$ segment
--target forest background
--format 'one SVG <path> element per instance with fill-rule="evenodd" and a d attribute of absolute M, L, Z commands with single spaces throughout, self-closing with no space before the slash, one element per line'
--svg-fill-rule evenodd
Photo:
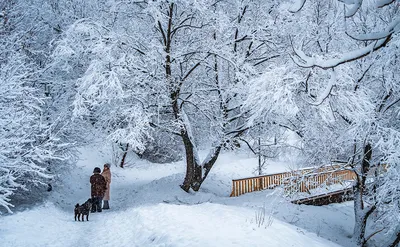
<path fill-rule="evenodd" d="M 180 186 L 183 191 L 199 191 L 222 151 L 246 147 L 265 158 L 288 154 L 299 157 L 299 162 L 308 166 L 337 162 L 351 167 L 357 174 L 354 190 L 355 227 L 353 236 L 361 247 L 371 239 L 365 235 L 365 225 L 372 213 L 389 237 L 383 246 L 395 246 L 400 240 L 400 170 L 399 93 L 400 87 L 399 32 L 400 28 L 399 1 L 393 0 L 266 1 L 226 0 L 175 1 L 77 0 L 5 0 L 0 3 L 0 133 L 0 206 L 10 214 L 11 208 L 25 198 L 41 199 L 44 195 L 40 191 L 58 182 L 64 171 L 76 163 L 77 149 L 100 137 L 106 145 L 113 146 L 118 157 L 129 151 L 153 162 L 164 163 L 185 159 L 185 177 Z M 386 173 L 367 180 L 369 171 L 386 164 Z M 199 150 L 209 150 L 208 155 L 200 160 Z M 298 142 L 295 146 L 287 139 L 294 136 Z"/>

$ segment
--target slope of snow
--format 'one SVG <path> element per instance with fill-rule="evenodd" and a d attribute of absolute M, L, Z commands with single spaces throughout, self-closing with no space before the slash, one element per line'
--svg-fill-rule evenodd
<path fill-rule="evenodd" d="M 133 207 L 125 210 L 91 214 L 88 222 L 73 222 L 71 213 L 59 210 L 54 205 L 49 203 L 41 207 L 14 215 L 12 221 L 7 223 L 6 229 L 4 229 L 5 222 L 1 222 L 2 246 L 100 246 L 219 246 L 339 246 L 313 234 L 280 221 L 274 220 L 271 226 L 259 227 L 252 221 L 254 211 L 245 208 L 208 203 L 193 205 L 181 205 L 161 203 L 148 206 Z"/>
<path fill-rule="evenodd" d="M 238 153 L 223 154 L 199 193 L 185 193 L 178 187 L 184 177 L 184 164 L 180 162 L 167 164 L 153 164 L 130 156 L 130 162 L 125 169 L 112 166 L 111 198 L 110 202 L 111 210 L 90 214 L 88 222 L 75 222 L 73 212 L 74 205 L 85 201 L 90 195 L 89 178 L 95 165 L 101 167 L 103 163 L 108 162 L 111 156 L 108 151 L 100 152 L 87 149 L 82 151 L 82 158 L 74 169 L 64 176 L 62 185 L 55 187 L 47 202 L 38 207 L 0 218 L 0 246 L 24 247 L 29 246 L 150 246 L 296 246 L 340 246 L 316 235 L 329 237 L 336 242 L 349 246 L 349 241 L 334 238 L 345 219 L 328 212 L 338 212 L 336 208 L 300 206 L 291 204 L 281 196 L 279 190 L 258 192 L 230 199 L 231 179 L 243 176 L 254 176 L 253 171 L 258 159 Z M 272 172 L 287 170 L 285 166 L 279 163 L 272 164 L 269 168 Z M 322 223 L 315 225 L 315 214 L 322 218 Z M 256 215 L 262 215 L 264 222 L 259 225 Z M 333 228 L 329 229 L 330 224 L 324 224 L 323 220 L 332 221 Z M 345 206 L 345 215 L 349 206 Z"/>

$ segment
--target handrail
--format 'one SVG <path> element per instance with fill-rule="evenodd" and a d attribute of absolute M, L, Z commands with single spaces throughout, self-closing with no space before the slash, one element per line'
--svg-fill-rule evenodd
<path fill-rule="evenodd" d="M 285 183 L 285 188 L 284 186 L 285 191 L 290 193 L 299 192 L 308 192 L 313 189 L 317 188 L 324 184 L 329 185 L 334 184 L 341 183 L 346 180 L 354 180 L 356 176 L 355 172 L 351 170 L 338 170 L 334 171 L 331 171 L 306 175 L 298 177 L 292 177 L 291 181 Z"/>
<path fill-rule="evenodd" d="M 328 180 L 327 179 L 333 176 L 335 179 L 329 181 L 330 184 L 339 183 L 341 179 L 336 178 L 341 177 L 347 180 L 353 179 L 355 175 L 349 170 L 343 170 L 343 166 L 338 165 L 314 168 L 309 168 L 287 172 L 277 173 L 260 176 L 238 179 L 233 179 L 232 191 L 230 196 L 235 197 L 247 193 L 276 187 L 285 183 L 285 190 L 293 191 L 293 189 L 299 191 L 304 192 L 317 187 Z M 292 178 L 288 183 L 286 178 Z M 296 180 L 295 184 L 289 183 Z M 296 182 L 301 180 L 300 185 Z M 327 174 L 333 174 L 329 177 Z M 308 172 L 314 172 L 311 174 Z"/>
<path fill-rule="evenodd" d="M 301 171 L 303 175 L 305 172 L 318 170 L 324 168 L 324 169 L 328 168 L 337 169 L 347 166 L 337 165 L 339 164 L 333 164 L 335 165 L 331 165 L 320 167 L 311 167 L 303 168 L 296 170 L 289 171 L 285 172 L 273 173 L 265 175 L 261 175 L 257 176 L 243 178 L 237 179 L 232 179 L 232 181 L 238 181 L 257 178 L 263 177 L 267 177 L 275 175 L 285 174 L 290 173 L 295 173 Z"/>

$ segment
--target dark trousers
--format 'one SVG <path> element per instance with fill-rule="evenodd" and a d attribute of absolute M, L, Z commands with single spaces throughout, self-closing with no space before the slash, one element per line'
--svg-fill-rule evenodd
<path fill-rule="evenodd" d="M 92 207 L 91 212 L 93 213 L 97 211 L 98 212 L 102 212 L 102 197 L 98 197 L 94 196 L 93 198 L 92 196 Z"/>
<path fill-rule="evenodd" d="M 111 209 L 109 208 L 109 204 L 108 200 L 103 200 L 103 209 Z"/>

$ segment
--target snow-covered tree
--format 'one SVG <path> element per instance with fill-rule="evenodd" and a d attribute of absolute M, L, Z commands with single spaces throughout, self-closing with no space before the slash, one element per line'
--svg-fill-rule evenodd
<path fill-rule="evenodd" d="M 55 68 L 66 71 L 66 75 L 76 86 L 77 93 L 74 97 L 74 107 L 75 115 L 86 119 L 110 134 L 112 140 L 130 143 L 133 148 L 145 149 L 146 138 L 153 127 L 168 135 L 174 135 L 179 137 L 185 149 L 187 172 L 182 187 L 186 192 L 191 188 L 197 191 L 206 178 L 222 149 L 229 146 L 249 128 L 244 117 L 246 112 L 242 111 L 241 104 L 244 96 L 247 79 L 257 74 L 257 66 L 261 66 L 278 55 L 273 52 L 269 31 L 273 24 L 268 18 L 270 7 L 266 8 L 260 3 L 242 1 L 214 2 L 204 1 L 144 1 L 134 3 L 118 2 L 102 7 L 114 9 L 109 16 L 78 20 L 64 33 L 53 54 Z M 201 144 L 212 145 L 209 154 L 202 162 L 197 152 Z"/>
<path fill-rule="evenodd" d="M 200 5 L 187 4 L 182 2 L 172 3 L 164 7 L 165 11 L 158 16 L 169 16 L 169 19 L 157 19 L 159 24 L 157 30 L 161 35 L 165 53 L 165 72 L 166 84 L 169 89 L 173 113 L 175 121 L 179 127 L 177 134 L 181 137 L 184 144 L 186 155 L 186 174 L 185 179 L 181 187 L 187 192 L 190 188 L 197 191 L 208 175 L 223 148 L 234 145 L 236 139 L 245 133 L 249 128 L 246 118 L 246 113 L 241 106 L 245 96 L 247 80 L 257 74 L 257 65 L 262 65 L 277 55 L 267 53 L 272 52 L 269 34 L 272 25 L 269 21 L 268 14 L 269 8 L 257 2 L 233 1 L 210 3 L 205 1 Z M 201 160 L 198 154 L 199 144 L 197 140 L 201 135 L 207 143 L 211 143 L 211 149 L 205 159 Z M 181 44 L 191 44 L 191 49 L 182 49 Z M 185 32 L 191 32 L 192 36 L 188 37 Z"/>
<path fill-rule="evenodd" d="M 384 0 L 380 1 L 364 0 L 358 0 L 354 1 L 339 1 L 344 3 L 344 31 L 342 35 L 346 34 L 352 39 L 357 42 L 364 44 L 362 47 L 357 47 L 347 51 L 342 51 L 333 55 L 333 57 L 319 57 L 315 55 L 311 56 L 307 56 L 302 49 L 294 48 L 295 54 L 293 57 L 294 61 L 300 66 L 305 68 L 316 67 L 326 69 L 335 67 L 339 65 L 360 59 L 374 52 L 387 47 L 398 47 L 399 41 L 398 34 L 400 31 L 400 22 L 398 1 L 394 0 Z M 306 0 L 297 0 L 291 9 L 292 12 L 300 11 L 306 5 Z M 313 5 L 319 5 L 318 1 L 309 1 Z"/>
<path fill-rule="evenodd" d="M 52 131 L 58 129 L 56 125 L 47 126 L 42 118 L 43 108 L 43 99 L 38 91 L 33 86 L 37 75 L 32 66 L 26 62 L 27 58 L 15 51 L 9 46 L 3 46 L 1 47 L 0 76 L 1 97 L 0 104 L 0 112 L 2 115 L 1 124 L 0 155 L 1 159 L 0 172 L 0 205 L 6 208 L 8 212 L 11 212 L 10 207 L 14 205 L 10 201 L 10 197 L 19 189 L 28 189 L 32 186 L 43 184 L 47 185 L 48 180 L 53 176 L 50 170 L 57 160 L 62 160 L 65 158 L 64 153 L 66 146 L 61 142 L 57 133 Z M 12 40 L 3 40 L 2 45 Z"/>
<path fill-rule="evenodd" d="M 354 240 L 363 247 L 374 234 L 365 237 L 365 229 L 367 221 L 374 211 L 378 213 L 384 230 L 377 228 L 377 233 L 385 232 L 391 236 L 384 246 L 395 246 L 400 240 L 396 221 L 399 211 L 394 199 L 398 194 L 398 145 L 399 84 L 398 79 L 399 64 L 398 53 L 399 46 L 398 33 L 399 29 L 398 20 L 399 7 L 395 1 L 386 1 L 386 5 L 378 9 L 367 1 L 299 1 L 296 7 L 291 9 L 293 14 L 288 12 L 277 20 L 287 38 L 282 41 L 292 47 L 291 58 L 296 66 L 288 60 L 280 60 L 272 67 L 267 69 L 263 76 L 252 82 L 256 89 L 250 90 L 245 106 L 252 111 L 253 118 L 276 123 L 296 133 L 301 138 L 304 152 L 309 163 L 321 165 L 330 162 L 344 162 L 358 175 L 354 186 L 355 200 L 354 208 L 355 213 Z M 355 15 L 349 15 L 347 10 L 343 12 L 343 5 L 353 4 Z M 382 164 L 388 164 L 388 169 L 382 174 L 378 171 L 382 168 Z M 384 200 L 388 193 L 390 187 L 390 200 Z M 361 31 L 366 35 L 353 35 Z M 282 9 L 288 5 L 282 4 Z"/>
<path fill-rule="evenodd" d="M 39 12 L 39 1 L 5 1 L 0 4 L 1 13 L 0 18 L 0 79 L 1 95 L 0 110 L 3 117 L 0 124 L 1 128 L 0 155 L 1 159 L 0 172 L 0 204 L 10 213 L 13 205 L 12 198 L 16 198 L 35 187 L 41 187 L 44 191 L 64 165 L 69 165 L 68 158 L 73 157 L 72 146 L 69 141 L 68 123 L 61 121 L 55 114 L 51 119 L 47 110 L 49 97 L 43 84 L 43 75 L 46 57 L 50 52 L 46 47 L 51 38 L 51 32 Z M 31 199 L 43 197 L 43 195 L 31 195 Z"/>
<path fill-rule="evenodd" d="M 367 220 L 374 211 L 378 211 L 381 218 L 386 220 L 396 218 L 399 212 L 387 209 L 394 209 L 396 203 L 392 200 L 384 200 L 385 192 L 388 187 L 392 188 L 393 196 L 396 196 L 398 189 L 394 189 L 398 172 L 397 148 L 398 136 L 398 121 L 393 119 L 398 116 L 399 108 L 398 102 L 399 84 L 397 79 L 399 65 L 398 58 L 399 9 L 397 1 L 380 1 L 373 3 L 366 1 L 344 1 L 345 9 L 344 13 L 340 11 L 342 4 L 332 1 L 322 4 L 318 1 L 300 1 L 299 5 L 304 11 L 303 15 L 309 18 L 311 13 L 318 22 L 321 10 L 326 13 L 317 27 L 318 33 L 313 39 L 305 40 L 300 50 L 298 41 L 304 38 L 298 34 L 292 37 L 294 50 L 292 58 L 299 67 L 308 68 L 309 76 L 304 84 L 309 92 L 307 97 L 310 104 L 318 107 L 322 118 L 324 131 L 320 133 L 331 133 L 329 148 L 337 151 L 336 155 L 326 156 L 332 159 L 344 158 L 356 173 L 357 177 L 354 187 L 355 198 L 354 202 L 355 217 L 354 238 L 360 246 L 365 246 L 370 237 L 364 235 Z M 383 246 L 396 246 L 400 240 L 400 235 L 395 223 L 384 226 L 384 231 L 392 235 Z M 382 174 L 371 172 L 380 168 L 382 164 L 387 164 L 388 170 Z M 332 76 L 327 80 L 320 68 L 331 71 Z M 333 5 L 339 4 L 339 8 L 327 8 Z M 373 182 L 369 182 L 368 177 L 373 177 Z M 364 34 L 355 35 L 356 31 Z M 384 177 L 390 177 L 392 182 L 388 180 Z M 314 135 L 315 140 L 321 139 Z M 298 18 L 305 20 L 299 14 Z M 320 125 L 313 120 L 313 124 Z M 391 163 L 387 162 L 389 156 Z M 313 87 L 315 92 L 310 91 Z"/>

